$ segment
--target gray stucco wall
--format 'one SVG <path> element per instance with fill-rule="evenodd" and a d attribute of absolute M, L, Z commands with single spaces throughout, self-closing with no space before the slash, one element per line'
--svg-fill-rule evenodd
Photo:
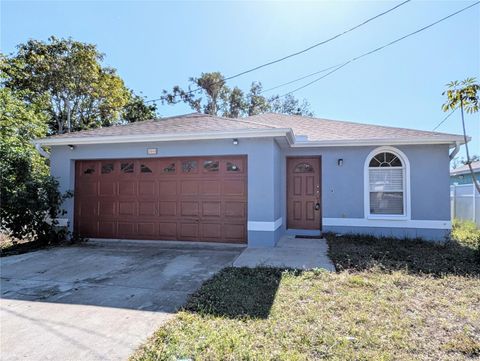
<path fill-rule="evenodd" d="M 324 219 L 364 219 L 364 165 L 366 157 L 375 147 L 290 148 L 286 146 L 279 146 L 274 139 L 256 139 L 240 139 L 239 145 L 233 145 L 231 139 L 221 140 L 91 145 L 77 145 L 73 151 L 66 146 L 53 146 L 51 152 L 51 174 L 59 179 L 62 191 L 74 190 L 74 161 L 82 159 L 133 158 L 216 155 L 248 155 L 248 240 L 250 246 L 273 246 L 283 234 L 288 233 L 286 227 L 286 156 L 320 155 L 322 159 L 322 211 Z M 444 145 L 397 146 L 406 155 L 410 163 L 411 199 L 411 220 L 450 221 L 448 146 Z M 400 237 L 409 236 L 421 236 L 428 239 L 442 239 L 449 230 L 408 228 L 334 226 L 325 225 L 324 230 L 392 235 Z M 73 198 L 64 204 L 71 226 L 73 213 Z M 147 156 L 147 148 L 158 148 L 157 156 Z M 338 166 L 336 161 L 343 158 L 343 166 Z M 295 231 L 295 233 L 311 234 L 312 232 Z"/>

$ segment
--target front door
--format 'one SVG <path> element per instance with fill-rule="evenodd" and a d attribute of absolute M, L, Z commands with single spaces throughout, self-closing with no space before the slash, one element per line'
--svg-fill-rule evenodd
<path fill-rule="evenodd" d="M 321 187 L 320 183 L 321 177 L 321 157 L 287 157 L 287 227 L 291 229 L 304 229 L 321 230 Z"/>

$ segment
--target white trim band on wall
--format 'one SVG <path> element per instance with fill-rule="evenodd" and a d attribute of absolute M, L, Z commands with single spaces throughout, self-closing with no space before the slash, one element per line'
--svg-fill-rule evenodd
<path fill-rule="evenodd" d="M 274 231 L 278 229 L 282 225 L 283 221 L 282 217 L 281 217 L 277 219 L 277 220 L 269 222 L 265 221 L 248 221 L 247 226 L 248 231 Z"/>
<path fill-rule="evenodd" d="M 428 229 L 451 229 L 451 221 L 427 220 L 381 220 L 357 218 L 323 218 L 322 222 L 324 226 L 334 226 L 357 227 L 371 227 L 394 228 L 405 228 Z"/>

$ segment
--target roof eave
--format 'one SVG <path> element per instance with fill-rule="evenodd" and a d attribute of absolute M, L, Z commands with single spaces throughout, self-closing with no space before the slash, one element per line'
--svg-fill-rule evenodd
<path fill-rule="evenodd" d="M 353 146 L 373 146 L 416 145 L 424 145 L 447 144 L 453 147 L 458 144 L 464 144 L 463 138 L 453 137 L 446 137 L 444 138 L 417 138 L 413 139 L 409 138 L 401 139 L 403 138 L 367 139 L 360 139 L 356 140 L 354 139 L 318 141 L 294 142 L 289 145 L 295 148 L 318 147 Z"/>
<path fill-rule="evenodd" d="M 238 138 L 254 138 L 271 137 L 288 136 L 287 134 L 292 133 L 291 129 L 285 128 L 273 128 L 271 129 L 239 130 L 231 131 L 199 132 L 185 133 L 153 134 L 126 135 L 116 136 L 111 135 L 87 137 L 71 137 L 45 138 L 34 140 L 33 143 L 45 146 L 73 145 L 92 144 L 104 144 L 127 143 L 149 142 L 168 141 L 182 141 L 219 139 Z"/>

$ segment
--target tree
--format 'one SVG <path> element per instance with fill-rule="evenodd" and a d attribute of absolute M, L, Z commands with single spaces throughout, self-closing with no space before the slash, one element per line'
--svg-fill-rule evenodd
<path fill-rule="evenodd" d="M 314 114 L 310 109 L 310 103 L 305 99 L 301 102 L 297 99 L 291 94 L 288 94 L 282 98 L 277 95 L 270 98 L 269 101 L 272 113 L 273 112 L 294 115 L 298 115 L 313 116 Z"/>
<path fill-rule="evenodd" d="M 455 157 L 452 162 L 452 169 L 456 169 L 457 168 L 461 165 L 466 165 L 468 164 L 467 160 L 463 157 Z M 475 162 L 480 161 L 480 156 L 478 155 L 473 155 L 471 156 L 470 157 L 470 162 Z"/>
<path fill-rule="evenodd" d="M 61 212 L 60 207 L 64 197 L 58 192 L 58 182 L 49 175 L 46 160 L 40 156 L 31 142 L 35 138 L 45 136 L 47 132 L 46 115 L 39 110 L 39 105 L 34 103 L 26 105 L 21 98 L 26 94 L 16 94 L 6 88 L 0 88 L 0 95 L 0 231 L 8 233 L 17 238 L 30 238 L 45 244 L 60 240 L 65 236 L 64 232 L 57 230 L 54 221 Z"/>
<path fill-rule="evenodd" d="M 157 117 L 156 111 L 157 109 L 156 104 L 146 104 L 144 97 L 137 95 L 132 92 L 129 102 L 125 106 L 122 113 L 122 120 L 125 122 L 135 122 L 153 119 Z"/>
<path fill-rule="evenodd" d="M 95 45 L 80 42 L 69 39 L 58 39 L 54 37 L 50 37 L 47 42 L 32 40 L 18 46 L 18 50 L 15 55 L 4 58 L 1 64 L 1 70 L 4 74 L 3 81 L 4 86 L 16 92 L 20 92 L 27 103 L 35 102 L 43 105 L 43 109 L 50 115 L 49 124 L 49 133 L 55 134 L 114 124 L 120 120 L 120 116 L 125 105 L 129 102 L 131 94 L 113 68 L 102 67 L 103 54 L 98 51 Z"/>
<path fill-rule="evenodd" d="M 261 95 L 263 87 L 260 82 L 252 82 L 249 93 L 247 96 L 247 112 L 248 116 L 252 116 L 270 111 L 270 105 L 268 101 L 265 97 Z"/>
<path fill-rule="evenodd" d="M 287 114 L 306 115 L 313 115 L 310 109 L 310 105 L 305 99 L 301 102 L 292 95 L 287 95 L 286 97 L 274 96 L 268 99 L 262 93 L 262 84 L 259 82 L 253 82 L 247 95 L 239 87 L 229 88 L 226 84 L 225 78 L 220 72 L 213 72 L 211 73 L 202 73 L 199 78 L 189 78 L 191 84 L 186 91 L 178 86 L 174 87 L 171 92 L 164 90 L 161 98 L 163 103 L 174 104 L 181 102 L 188 104 L 191 108 L 198 112 L 202 112 L 206 114 L 215 115 L 221 114 L 226 117 L 238 118 L 238 117 L 255 115 L 271 111 Z"/>
<path fill-rule="evenodd" d="M 480 84 L 477 83 L 475 78 L 468 78 L 460 82 L 458 81 L 453 81 L 447 84 L 448 89 L 441 94 L 447 96 L 447 101 L 442 105 L 443 112 L 452 111 L 459 107 L 461 111 L 461 116 L 463 133 L 466 151 L 466 163 L 469 167 L 473 182 L 478 192 L 480 193 L 480 184 L 476 179 L 474 172 L 471 165 L 472 160 L 469 154 L 468 141 L 465 124 L 464 111 L 468 113 L 476 113 L 479 109 L 479 101 Z"/>

